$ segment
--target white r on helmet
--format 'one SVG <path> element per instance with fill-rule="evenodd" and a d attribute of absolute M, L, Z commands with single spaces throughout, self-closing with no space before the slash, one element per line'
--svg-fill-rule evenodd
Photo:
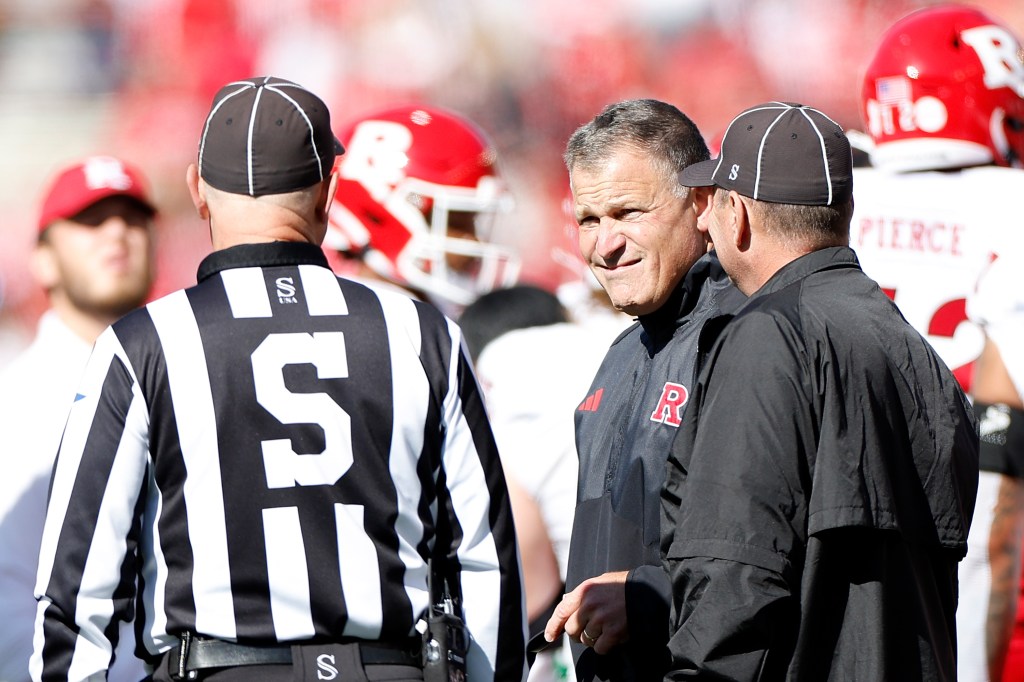
<path fill-rule="evenodd" d="M 432 107 L 411 106 L 385 110 L 345 124 L 338 137 L 347 151 L 337 160 L 338 187 L 331 210 L 325 247 L 358 254 L 371 269 L 387 280 L 421 292 L 436 302 L 465 306 L 486 291 L 515 284 L 521 263 L 513 250 L 488 241 L 495 217 L 509 208 L 511 200 L 496 169 L 496 152 L 482 132 L 467 120 L 451 112 Z"/>
<path fill-rule="evenodd" d="M 865 73 L 861 95 L 861 114 L 875 145 L 871 155 L 872 165 L 897 171 L 941 169 L 991 164 L 1020 166 L 1024 155 L 1024 56 L 1020 41 L 1008 28 L 977 9 L 960 5 L 941 5 L 918 10 L 901 19 L 885 33 Z"/>

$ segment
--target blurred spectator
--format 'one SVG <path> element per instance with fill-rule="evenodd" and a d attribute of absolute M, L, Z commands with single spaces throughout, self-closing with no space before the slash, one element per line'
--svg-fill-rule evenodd
<path fill-rule="evenodd" d="M 153 281 L 153 220 L 155 211 L 140 171 L 115 157 L 92 157 L 66 167 L 52 180 L 41 207 L 36 248 L 32 254 L 32 270 L 36 281 L 47 293 L 51 307 L 41 318 L 37 335 L 31 346 L 0 374 L 0 452 L 4 457 L 0 482 L 0 626 L 0 679 L 16 682 L 27 680 L 36 610 L 34 586 L 51 470 L 76 388 L 95 339 L 110 324 L 145 301 Z M 144 674 L 141 662 L 133 656 L 134 637 L 129 626 L 123 627 L 117 659 L 110 680 L 139 680 Z"/>

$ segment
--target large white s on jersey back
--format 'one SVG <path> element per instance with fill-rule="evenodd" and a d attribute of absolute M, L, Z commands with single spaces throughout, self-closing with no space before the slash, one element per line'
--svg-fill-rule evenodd
<path fill-rule="evenodd" d="M 927 338 L 960 381 L 965 390 L 970 390 L 971 367 L 981 351 L 984 337 L 979 327 L 968 319 L 966 304 L 980 277 L 999 254 L 1024 244 L 1024 213 L 1011 207 L 1024 196 L 1024 170 L 990 166 L 943 172 L 890 173 L 873 168 L 854 169 L 854 209 L 850 245 L 856 251 L 865 272 L 876 281 L 896 303 L 907 320 Z"/>

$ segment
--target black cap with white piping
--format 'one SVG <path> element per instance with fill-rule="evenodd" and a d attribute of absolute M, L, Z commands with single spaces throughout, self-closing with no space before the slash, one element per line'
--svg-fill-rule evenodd
<path fill-rule="evenodd" d="M 198 155 L 200 177 L 211 186 L 226 192 L 256 197 L 295 191 L 314 185 L 329 176 L 336 156 L 343 151 L 332 131 L 328 108 L 321 99 L 301 86 L 280 78 L 260 77 L 227 83 L 215 96 L 203 130 Z"/>
<path fill-rule="evenodd" d="M 834 205 L 843 203 L 851 197 L 853 184 L 851 146 L 841 126 L 819 110 L 800 104 L 769 102 L 749 108 L 734 118 L 723 137 L 718 158 L 695 164 L 683 170 L 679 176 L 680 183 L 686 187 L 717 186 L 765 202 L 805 205 Z"/>

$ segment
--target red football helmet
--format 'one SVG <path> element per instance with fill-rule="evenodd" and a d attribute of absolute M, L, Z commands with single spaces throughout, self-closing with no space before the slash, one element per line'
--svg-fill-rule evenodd
<path fill-rule="evenodd" d="M 1008 28 L 977 9 L 958 5 L 942 5 L 916 10 L 896 23 L 885 33 L 865 75 L 861 96 L 861 114 L 875 145 L 871 155 L 872 165 L 899 171 L 952 168 L 989 164 L 1020 166 L 1024 148 L 1024 54 L 1020 41 Z"/>
<path fill-rule="evenodd" d="M 454 113 L 435 108 L 411 106 L 378 112 L 346 124 L 338 136 L 346 150 L 336 163 L 339 179 L 324 246 L 358 256 L 365 264 L 385 279 L 420 292 L 436 302 L 464 306 L 491 289 L 515 284 L 519 271 L 519 259 L 512 250 L 488 241 L 496 214 L 509 208 L 510 198 L 496 169 L 496 152 L 478 127 Z"/>

